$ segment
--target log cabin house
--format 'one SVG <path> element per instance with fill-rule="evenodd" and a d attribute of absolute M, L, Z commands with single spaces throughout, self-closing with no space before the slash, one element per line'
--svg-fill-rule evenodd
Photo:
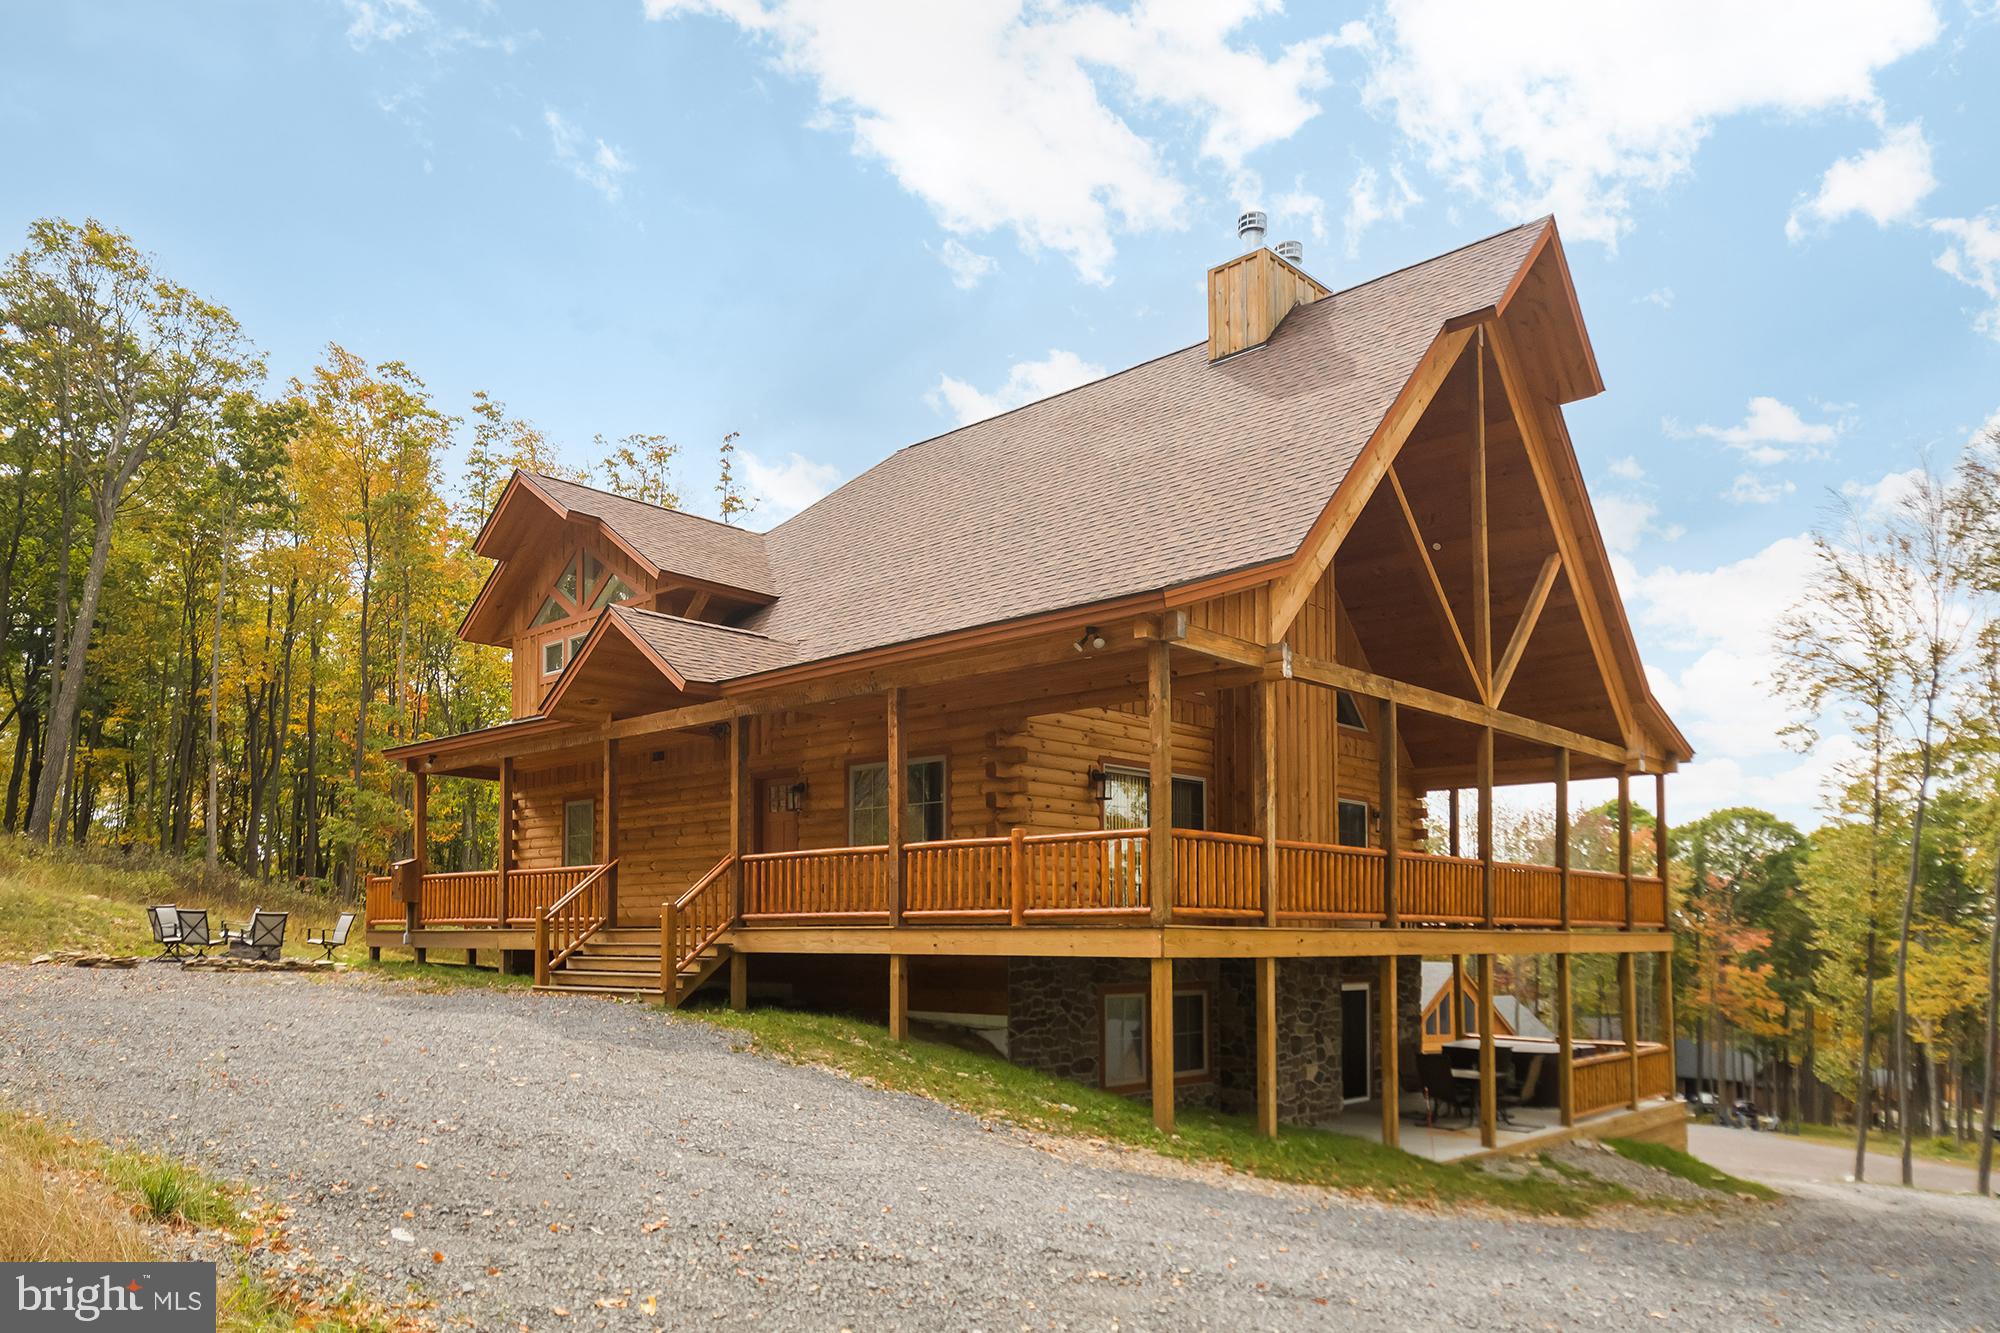
<path fill-rule="evenodd" d="M 1553 219 L 1542 219 L 1336 293 L 1261 242 L 1261 214 L 1245 252 L 1208 272 L 1208 337 L 1196 345 L 906 448 L 762 534 L 525 472 L 511 478 L 475 543 L 494 566 L 459 633 L 512 653 L 513 720 L 391 750 L 413 778 L 414 856 L 367 886 L 368 946 L 496 951 L 546 986 L 682 1002 L 712 979 L 739 1006 L 754 996 L 885 1013 L 900 1038 L 912 1015 L 977 1031 L 1017 1062 L 1147 1097 L 1169 1128 L 1178 1102 L 1255 1110 L 1260 1127 L 1364 1119 L 1392 1144 L 1420 1080 L 1422 958 L 1465 957 L 1483 995 L 1495 955 L 1553 954 L 1564 995 L 1574 954 L 1617 955 L 1628 1040 L 1577 1059 L 1561 1004 L 1559 1122 L 1610 1111 L 1650 1118 L 1620 1131 L 1670 1135 L 1671 1046 L 1637 1040 L 1639 963 L 1671 1015 L 1669 914 L 1662 878 L 1633 873 L 1631 788 L 1644 780 L 1662 817 L 1666 777 L 1691 751 L 1648 687 L 1561 411 L 1603 388 Z M 502 810 L 495 870 L 431 874 L 427 864 L 427 784 L 443 777 L 497 782 Z M 1509 864 L 1493 853 L 1493 788 L 1554 783 L 1555 865 Z M 1614 778 L 1621 816 L 1620 873 L 1568 866 L 1568 783 Z M 1493 1146 L 1503 1031 L 1479 1022 L 1480 1139 Z M 1448 819 L 1428 820 L 1432 792 L 1451 792 Z"/>

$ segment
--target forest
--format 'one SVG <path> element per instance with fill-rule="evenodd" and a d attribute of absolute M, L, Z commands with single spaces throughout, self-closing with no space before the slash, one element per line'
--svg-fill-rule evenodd
<path fill-rule="evenodd" d="M 96 222 L 40 221 L 0 272 L 0 762 L 6 764 L 0 823 L 31 841 L 176 854 L 336 895 L 353 895 L 359 874 L 407 851 L 407 792 L 380 753 L 386 744 L 478 728 L 508 715 L 508 664 L 498 651 L 461 642 L 454 631 L 485 573 L 471 546 L 488 506 L 515 467 L 582 478 L 562 457 L 589 456 L 594 485 L 677 506 L 679 448 L 667 434 L 639 434 L 563 449 L 486 392 L 461 405 L 438 401 L 415 367 L 330 343 L 305 377 L 273 383 L 250 334 L 221 306 L 175 283 L 131 238 Z M 1890 1120 L 1912 1133 L 1965 1136 L 1993 1097 L 1996 963 L 2000 963 L 2000 500 L 2000 436 L 1977 441 L 1943 471 L 1918 466 L 1894 497 L 1843 502 L 1816 537 L 1816 574 L 1796 610 L 1771 629 L 1802 749 L 1840 739 L 1847 761 L 1820 800 L 1825 822 L 1807 833 L 1757 809 L 1726 809 L 1670 829 L 1679 1031 L 1709 1046 L 1757 1051 L 1792 1115 Z M 448 781 L 431 797 L 431 865 L 474 869 L 494 856 L 493 785 Z M 1553 822 L 1519 817 L 1501 828 L 1499 854 L 1547 861 Z M 738 519 L 752 503 L 732 474 L 733 435 L 720 442 L 714 513 Z M 1575 820 L 1578 866 L 1610 857 L 1611 827 L 1602 809 Z"/>

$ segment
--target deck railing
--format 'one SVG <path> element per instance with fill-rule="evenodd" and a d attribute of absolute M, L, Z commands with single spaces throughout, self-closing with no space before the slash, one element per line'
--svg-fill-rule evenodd
<path fill-rule="evenodd" d="M 887 879 L 888 849 L 884 845 L 744 855 L 741 859 L 745 917 L 833 920 L 886 917 L 888 909 Z"/>
<path fill-rule="evenodd" d="M 1572 1067 L 1572 1113 L 1581 1116 L 1628 1105 L 1632 1094 L 1632 1059 L 1629 1047 L 1621 1046 L 1574 1060 Z M 1638 1052 L 1638 1093 L 1641 1100 L 1665 1097 L 1671 1094 L 1668 1049 L 1661 1044 L 1640 1042 Z"/>
<path fill-rule="evenodd" d="M 403 908 L 394 897 L 391 877 L 384 875 L 366 877 L 364 889 L 364 918 L 369 927 L 400 927 L 406 918 Z"/>
<path fill-rule="evenodd" d="M 548 985 L 550 972 L 561 964 L 594 933 L 609 923 L 611 912 L 611 874 L 618 862 L 614 860 L 591 869 L 578 883 L 535 918 L 534 942 L 535 980 L 538 985 Z"/>
<path fill-rule="evenodd" d="M 1138 829 L 1023 836 L 1022 840 L 1022 919 L 1058 921 L 1146 916 L 1150 902 L 1148 891 L 1149 831 Z"/>
<path fill-rule="evenodd" d="M 904 853 L 904 914 L 907 918 L 937 924 L 949 922 L 1002 921 L 1011 918 L 1015 852 L 1011 838 L 978 838 L 906 844 Z"/>
<path fill-rule="evenodd" d="M 418 921 L 421 926 L 525 928 L 597 867 L 589 866 L 563 866 L 511 870 L 506 878 L 503 904 L 502 883 L 497 870 L 425 874 L 419 892 Z M 365 882 L 364 907 L 370 927 L 401 927 L 405 920 L 404 905 L 395 899 L 390 876 L 369 876 Z"/>
<path fill-rule="evenodd" d="M 679 971 L 693 962 L 730 924 L 733 918 L 734 855 L 728 855 L 677 899 L 670 898 L 662 907 L 662 994 L 670 999 L 674 996 Z"/>
<path fill-rule="evenodd" d="M 1257 918 L 1263 915 L 1262 890 L 1263 839 L 1257 837 L 1205 831 L 1175 830 L 1172 840 L 1174 858 L 1175 914 L 1182 917 Z"/>
<path fill-rule="evenodd" d="M 1482 864 L 1477 858 L 1408 854 L 1402 856 L 1399 871 L 1399 915 L 1405 922 L 1465 924 L 1484 920 Z"/>
<path fill-rule="evenodd" d="M 1307 842 L 1280 840 L 1277 845 L 1278 915 L 1283 918 L 1323 921 L 1381 921 L 1384 917 L 1385 853 L 1380 849 L 1325 845 Z"/>

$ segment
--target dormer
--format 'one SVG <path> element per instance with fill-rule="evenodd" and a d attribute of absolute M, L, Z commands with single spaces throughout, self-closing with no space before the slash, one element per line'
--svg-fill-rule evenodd
<path fill-rule="evenodd" d="M 509 648 L 514 654 L 514 715 L 534 714 L 607 606 L 661 612 L 693 621 L 727 624 L 776 599 L 760 534 L 553 478 L 516 471 L 475 541 L 474 551 L 497 562 L 458 631 L 464 640 Z"/>

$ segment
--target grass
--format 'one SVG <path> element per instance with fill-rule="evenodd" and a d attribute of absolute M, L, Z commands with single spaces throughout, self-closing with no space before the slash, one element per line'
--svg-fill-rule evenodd
<path fill-rule="evenodd" d="M 1970 1166 L 1977 1165 L 1979 1153 L 1978 1124 L 1975 1120 L 1974 1136 L 1963 1143 L 1949 1137 L 1912 1138 L 1912 1155 L 1933 1160 Z M 1853 1126 L 1828 1126 L 1813 1124 L 1799 1124 L 1799 1136 L 1817 1141 L 1837 1144 L 1851 1152 L 1856 1141 Z M 1892 1131 L 1870 1130 L 1869 1150 L 1899 1157 L 1901 1149 L 1900 1135 Z M 1996 1157 L 2000 1157 L 2000 1145 L 1996 1145 Z"/>
<path fill-rule="evenodd" d="M 1687 1153 L 1661 1144 L 1621 1139 L 1606 1139 L 1606 1144 L 1627 1159 L 1678 1176 L 1711 1191 L 1764 1201 L 1776 1200 L 1779 1195 L 1767 1186 L 1730 1175 Z"/>
<path fill-rule="evenodd" d="M 218 934 L 223 920 L 240 927 L 257 907 L 288 912 L 286 954 L 314 958 L 320 951 L 303 943 L 307 928 L 329 927 L 344 905 L 336 900 L 246 878 L 227 870 L 210 875 L 199 862 L 143 851 L 126 854 L 107 848 L 41 848 L 18 836 L 0 837 L 0 961 L 22 961 L 41 953 L 68 950 L 149 957 L 159 952 L 143 913 L 156 902 L 208 908 L 212 930 Z"/>
<path fill-rule="evenodd" d="M 1402 1204 L 1487 1207 L 1532 1215 L 1582 1217 L 1613 1204 L 1646 1202 L 1628 1191 L 1580 1172 L 1547 1169 L 1489 1170 L 1472 1163 L 1439 1163 L 1359 1138 L 1320 1130 L 1287 1128 L 1276 1140 L 1260 1137 L 1251 1118 L 1195 1108 L 1181 1110 L 1173 1136 L 1158 1132 L 1144 1103 L 1016 1066 L 998 1057 L 916 1038 L 904 1045 L 890 1041 L 885 1028 L 853 1019 L 767 1007 L 743 1013 L 699 1006 L 682 1013 L 741 1034 L 756 1049 L 796 1062 L 825 1066 L 881 1087 L 925 1096 L 985 1118 L 1005 1121 L 1033 1131 L 1150 1151 L 1175 1160 L 1221 1167 L 1275 1181 L 1325 1186 Z M 1660 1150 L 1682 1160 L 1674 1172 L 1692 1179 L 1701 1164 L 1669 1149 Z"/>
<path fill-rule="evenodd" d="M 327 1301 L 272 1281 L 259 1272 L 267 1256 L 287 1249 L 278 1217 L 254 1206 L 238 1189 L 211 1178 L 187 1162 L 119 1149 L 59 1131 L 39 1117 L 0 1107 L 0 1262 L 140 1262 L 179 1257 L 186 1247 L 175 1243 L 176 1235 L 212 1234 L 221 1242 L 216 1309 L 220 1333 L 288 1333 L 310 1329 L 361 1330 L 384 1333 L 408 1326 L 407 1320 L 361 1298 L 349 1285 Z"/>

